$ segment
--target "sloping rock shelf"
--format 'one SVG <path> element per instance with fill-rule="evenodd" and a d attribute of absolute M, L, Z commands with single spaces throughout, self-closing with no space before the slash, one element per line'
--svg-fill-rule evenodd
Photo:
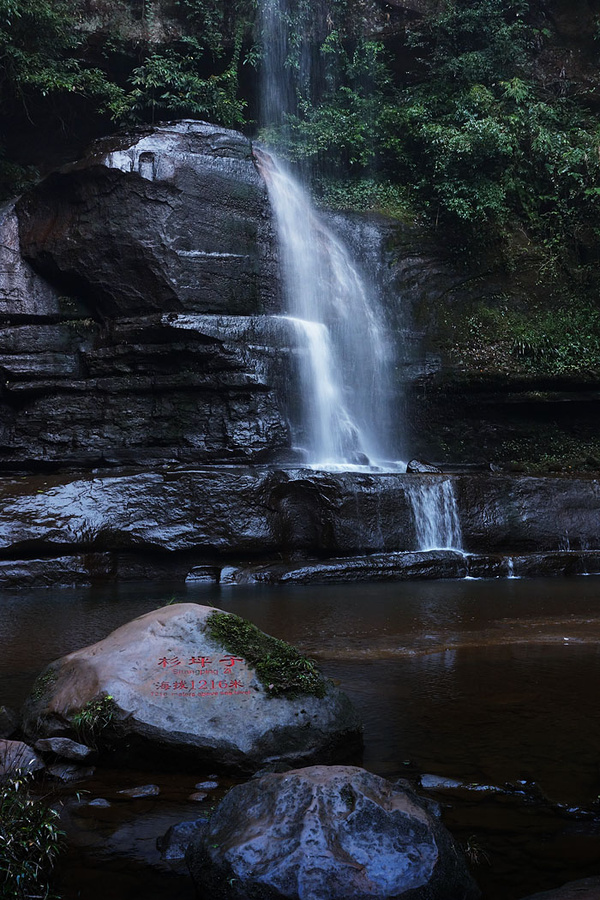
<path fill-rule="evenodd" d="M 416 578 L 456 578 L 591 573 L 600 571 L 600 522 L 597 513 L 600 489 L 597 480 L 476 474 L 467 475 L 331 473 L 310 470 L 213 466 L 168 468 L 152 472 L 124 472 L 86 476 L 40 475 L 0 480 L 0 585 L 94 584 L 102 581 L 163 576 L 183 581 L 234 583 L 305 583 Z M 416 551 L 415 525 L 407 488 L 420 480 L 443 478 L 452 480 L 462 527 L 464 551 Z"/>

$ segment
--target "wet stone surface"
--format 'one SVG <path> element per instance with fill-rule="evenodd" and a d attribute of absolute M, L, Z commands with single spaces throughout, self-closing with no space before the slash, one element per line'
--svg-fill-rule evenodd
<path fill-rule="evenodd" d="M 24 728 L 31 735 L 47 737 L 61 736 L 77 727 L 77 718 L 103 722 L 95 737 L 102 755 L 134 766 L 139 755 L 162 765 L 194 767 L 209 763 L 222 771 L 254 772 L 267 762 L 328 758 L 347 751 L 359 741 L 360 723 L 347 697 L 315 673 L 314 682 L 320 689 L 312 693 L 299 687 L 288 696 L 271 694 L 272 685 L 264 684 L 256 672 L 261 658 L 253 665 L 241 656 L 227 651 L 224 641 L 213 635 L 210 620 L 220 610 L 195 604 L 172 604 L 142 616 L 116 630 L 102 641 L 54 662 L 41 676 L 25 707 Z M 297 654 L 283 665 L 294 666 Z"/>

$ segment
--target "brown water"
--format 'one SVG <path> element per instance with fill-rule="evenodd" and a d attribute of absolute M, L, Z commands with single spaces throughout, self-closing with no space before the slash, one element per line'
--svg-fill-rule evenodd
<path fill-rule="evenodd" d="M 47 590 L 3 595 L 0 625 L 0 703 L 20 705 L 41 667 L 64 653 L 100 639 L 123 622 L 173 599 L 209 603 L 252 619 L 264 630 L 293 642 L 319 660 L 324 671 L 350 695 L 365 721 L 364 767 L 389 778 L 437 775 L 463 782 L 466 788 L 428 792 L 442 803 L 444 822 L 479 861 L 473 869 L 487 900 L 511 900 L 579 878 L 600 873 L 600 813 L 594 805 L 600 791 L 600 711 L 596 700 L 600 668 L 600 578 L 593 577 L 558 580 L 467 581 L 286 588 L 251 587 L 174 589 L 168 585 L 85 590 Z M 172 823 L 204 814 L 228 784 L 200 804 L 187 800 L 198 777 L 106 771 L 79 787 L 89 791 L 80 803 L 70 801 L 64 813 L 71 848 L 62 865 L 61 886 L 64 898 L 172 897 L 189 900 L 194 896 L 184 868 L 161 863 L 154 842 Z M 160 784 L 161 796 L 155 799 L 116 803 L 108 810 L 92 810 L 86 799 L 115 796 L 116 789 L 150 782 Z M 488 785 L 503 791 L 474 790 Z"/>

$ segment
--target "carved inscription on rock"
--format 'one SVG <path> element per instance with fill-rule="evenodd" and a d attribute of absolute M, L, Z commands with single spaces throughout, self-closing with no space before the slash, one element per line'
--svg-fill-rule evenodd
<path fill-rule="evenodd" d="M 221 653 L 212 656 L 177 654 L 170 650 L 156 659 L 154 676 L 148 684 L 151 696 L 155 698 L 205 698 L 251 694 L 250 686 L 252 675 L 246 662 L 243 658 Z"/>

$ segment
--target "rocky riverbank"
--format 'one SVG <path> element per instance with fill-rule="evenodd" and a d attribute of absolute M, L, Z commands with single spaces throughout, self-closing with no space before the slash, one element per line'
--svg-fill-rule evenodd
<path fill-rule="evenodd" d="M 562 574 L 597 571 L 600 538 L 597 508 L 600 489 L 595 479 L 543 478 L 477 474 L 471 475 L 328 473 L 309 470 L 211 466 L 79 476 L 45 475 L 0 479 L 0 579 L 4 585 L 87 584 L 110 580 L 161 577 L 231 583 L 238 581 L 336 581 L 392 578 Z M 464 552 L 418 553 L 411 489 L 448 483 L 453 487 L 462 529 Z"/>

